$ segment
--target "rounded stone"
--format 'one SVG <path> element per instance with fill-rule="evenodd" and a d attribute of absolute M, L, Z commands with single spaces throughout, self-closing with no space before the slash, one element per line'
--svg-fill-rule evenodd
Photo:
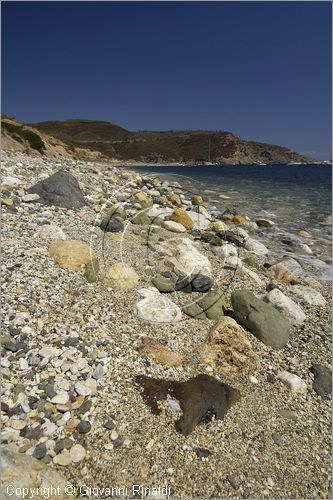
<path fill-rule="evenodd" d="M 78 425 L 76 429 L 81 433 L 88 433 L 91 429 L 91 425 L 89 421 L 81 421 Z"/>
<path fill-rule="evenodd" d="M 35 448 L 33 454 L 31 455 L 35 458 L 40 460 L 41 459 L 46 455 L 47 449 L 45 444 L 43 443 L 39 443 Z"/>
<path fill-rule="evenodd" d="M 209 291 L 212 287 L 214 283 L 212 279 L 208 276 L 201 274 L 196 274 L 198 275 L 194 276 L 191 282 L 191 286 L 193 291 L 200 292 L 205 292 Z"/>
<path fill-rule="evenodd" d="M 70 450 L 69 454 L 72 462 L 76 463 L 80 462 L 85 458 L 86 452 L 85 448 L 81 445 L 79 444 L 75 444 Z"/>

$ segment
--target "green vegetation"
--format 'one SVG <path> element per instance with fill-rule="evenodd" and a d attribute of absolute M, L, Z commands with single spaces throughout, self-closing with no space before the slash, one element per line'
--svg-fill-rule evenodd
<path fill-rule="evenodd" d="M 36 133 L 19 125 L 12 124 L 2 120 L 1 123 L 2 128 L 10 133 L 12 137 L 20 142 L 23 140 L 27 141 L 29 143 L 30 147 L 42 153 L 43 153 L 45 149 L 45 145 L 43 141 L 40 136 Z"/>

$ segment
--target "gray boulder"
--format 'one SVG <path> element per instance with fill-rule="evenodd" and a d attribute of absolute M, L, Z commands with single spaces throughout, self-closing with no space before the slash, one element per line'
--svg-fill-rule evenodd
<path fill-rule="evenodd" d="M 279 349 L 285 346 L 289 339 L 289 335 L 290 325 L 284 318 L 282 314 L 271 305 L 260 300 L 251 292 L 247 290 L 235 290 L 230 297 L 237 321 L 246 327 L 260 340 L 266 345 L 275 349 Z"/>
<path fill-rule="evenodd" d="M 75 177 L 66 172 L 60 171 L 39 182 L 28 189 L 28 193 L 34 193 L 38 194 L 40 198 L 37 202 L 49 205 L 54 205 L 70 209 L 72 208 L 77 209 L 86 205 L 86 203 L 78 182 Z"/>
<path fill-rule="evenodd" d="M 329 368 L 318 364 L 314 364 L 310 370 L 314 375 L 314 382 L 313 387 L 316 392 L 324 399 L 329 397 L 332 393 L 332 370 Z"/>

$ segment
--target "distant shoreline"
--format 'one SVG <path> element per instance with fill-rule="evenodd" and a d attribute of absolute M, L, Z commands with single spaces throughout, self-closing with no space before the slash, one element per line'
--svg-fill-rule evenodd
<path fill-rule="evenodd" d="M 152 168 L 163 167 L 227 167 L 233 166 L 236 167 L 242 166 L 255 167 L 285 166 L 292 166 L 296 167 L 305 166 L 332 167 L 332 163 L 328 162 L 295 163 L 269 163 L 265 164 L 251 163 L 218 163 L 214 164 L 196 163 L 179 163 L 175 162 L 159 163 L 153 163 L 120 161 L 121 162 L 112 162 L 112 165 L 119 168 L 129 168 L 127 169 L 142 167 Z"/>

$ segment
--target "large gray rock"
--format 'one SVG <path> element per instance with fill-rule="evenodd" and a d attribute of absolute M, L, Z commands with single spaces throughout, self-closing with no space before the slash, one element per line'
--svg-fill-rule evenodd
<path fill-rule="evenodd" d="M 313 387 L 316 392 L 323 398 L 329 397 L 332 392 L 332 370 L 328 367 L 322 366 L 324 365 L 314 364 L 310 370 L 314 375 L 314 382 Z"/>
<path fill-rule="evenodd" d="M 265 344 L 279 350 L 288 342 L 290 325 L 284 318 L 280 312 L 276 310 L 273 306 L 260 300 L 251 292 L 247 290 L 237 290 L 232 293 L 231 298 L 232 305 L 238 322 L 245 326 L 260 340 Z"/>
<path fill-rule="evenodd" d="M 60 171 L 39 182 L 28 189 L 28 193 L 36 193 L 40 196 L 39 203 L 58 206 L 66 208 L 73 208 L 77 209 L 86 205 L 86 203 L 78 182 L 75 177 L 66 172 Z"/>
<path fill-rule="evenodd" d="M 23 496 L 25 491 L 34 492 L 33 499 L 46 499 L 45 493 L 49 489 L 51 499 L 61 499 L 74 498 L 74 495 L 67 494 L 65 488 L 68 482 L 61 474 L 51 467 L 32 457 L 14 452 L 7 448 L 2 447 L 1 454 L 1 498 L 6 500 L 9 499 L 28 498 Z"/>

